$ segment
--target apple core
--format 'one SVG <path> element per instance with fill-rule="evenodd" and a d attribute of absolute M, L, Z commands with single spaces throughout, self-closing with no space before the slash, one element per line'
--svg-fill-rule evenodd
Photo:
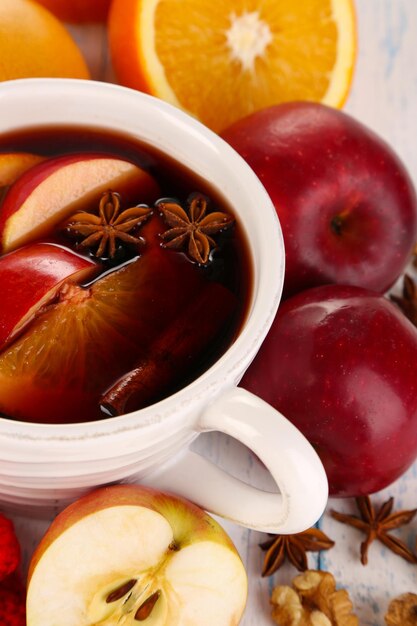
<path fill-rule="evenodd" d="M 239 623 L 245 605 L 247 592 L 247 576 L 241 560 L 229 537 L 213 519 L 196 506 L 176 496 L 133 485 L 112 487 L 96 490 L 72 504 L 55 519 L 35 552 L 30 566 L 27 602 L 27 626 L 52 626 L 58 614 L 60 626 L 138 626 L 142 623 L 148 626 L 182 626 L 186 624 L 202 626 L 234 626 Z"/>

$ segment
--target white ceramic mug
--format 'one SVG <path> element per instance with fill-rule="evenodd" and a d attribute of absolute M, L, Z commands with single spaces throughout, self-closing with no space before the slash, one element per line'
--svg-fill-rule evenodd
<path fill-rule="evenodd" d="M 284 275 L 284 248 L 280 226 L 270 199 L 257 177 L 240 156 L 218 136 L 181 111 L 147 95 L 109 84 L 61 79 L 32 79 L 0 83 L 0 132 L 51 125 L 74 125 L 126 133 L 168 154 L 206 180 L 227 197 L 248 237 L 254 272 L 253 294 L 247 319 L 237 339 L 213 366 L 190 385 L 166 399 L 142 410 L 97 422 L 65 425 L 32 424 L 0 418 L 0 502 L 40 508 L 55 502 L 61 506 L 94 486 L 120 481 L 138 481 L 180 494 L 214 513 L 254 529 L 278 533 L 299 532 L 315 523 L 323 511 L 327 498 L 327 479 L 318 455 L 300 432 L 279 413 L 255 396 L 236 386 L 257 352 L 274 318 L 280 299 Z M 279 488 L 279 493 L 266 493 L 235 479 L 188 448 L 197 434 L 205 431 L 220 431 L 237 439 L 253 451 L 270 471 Z"/>

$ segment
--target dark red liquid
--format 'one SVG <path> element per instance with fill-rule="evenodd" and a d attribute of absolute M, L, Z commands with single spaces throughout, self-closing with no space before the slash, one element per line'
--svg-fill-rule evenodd
<path fill-rule="evenodd" d="M 217 248 L 212 252 L 207 266 L 201 266 L 190 260 L 185 252 L 163 249 L 159 236 L 161 229 L 168 228 L 157 211 L 143 229 L 147 243 L 144 248 L 133 245 L 120 245 L 114 258 L 101 260 L 99 277 L 93 280 L 93 290 L 102 279 L 112 281 L 122 271 L 131 273 L 138 286 L 137 301 L 139 305 L 137 318 L 120 331 L 122 340 L 118 341 L 109 333 L 109 343 L 103 355 L 92 351 L 84 358 L 82 372 L 75 371 L 61 380 L 55 376 L 50 382 L 51 396 L 45 409 L 45 396 L 31 388 L 21 390 L 26 399 L 15 412 L 2 405 L 0 392 L 0 415 L 13 419 L 57 423 L 90 421 L 141 408 L 165 398 L 194 380 L 217 360 L 236 338 L 245 319 L 251 294 L 252 270 L 246 241 L 239 223 L 238 210 L 229 206 L 225 198 L 198 176 L 170 158 L 126 136 L 85 128 L 50 127 L 5 135 L 0 138 L 0 152 L 28 152 L 50 156 L 84 152 L 104 154 L 126 159 L 149 171 L 159 183 L 162 197 L 177 198 L 184 207 L 190 194 L 198 192 L 210 198 L 210 209 L 234 215 L 235 225 L 216 235 Z M 112 405 L 102 400 L 118 381 L 124 380 L 130 371 L 135 372 L 132 379 L 126 379 L 132 388 L 125 403 Z M 80 252 L 77 239 L 69 237 L 63 230 L 57 229 L 41 240 L 59 244 Z M 36 326 L 29 325 L 17 342 L 31 333 Z M 13 343 L 0 353 L 0 377 L 2 365 L 2 354 L 13 349 Z M 105 367 L 99 364 L 103 357 L 106 363 Z M 95 251 L 84 251 L 92 257 Z M 33 324 L 40 324 L 39 317 Z"/>

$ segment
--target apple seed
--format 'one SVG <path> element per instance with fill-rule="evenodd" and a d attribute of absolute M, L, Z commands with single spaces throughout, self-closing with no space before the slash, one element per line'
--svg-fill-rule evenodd
<path fill-rule="evenodd" d="M 161 594 L 161 590 L 157 590 L 157 591 L 147 598 L 138 609 L 135 614 L 135 620 L 140 621 L 145 621 L 151 614 Z"/>
<path fill-rule="evenodd" d="M 106 599 L 106 603 L 111 603 L 116 601 L 124 597 L 135 585 L 137 581 L 136 579 L 131 579 L 125 583 L 121 585 L 109 594 Z"/>

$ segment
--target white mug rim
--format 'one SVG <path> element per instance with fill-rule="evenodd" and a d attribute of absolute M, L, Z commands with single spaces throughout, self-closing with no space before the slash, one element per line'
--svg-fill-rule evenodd
<path fill-rule="evenodd" d="M 34 98 L 46 98 L 52 94 L 61 98 L 84 97 L 92 100 L 111 94 L 126 101 L 131 99 L 162 114 L 174 123 L 182 126 L 216 150 L 251 194 L 254 204 L 262 207 L 262 245 L 256 250 L 262 275 L 253 298 L 252 307 L 236 339 L 216 362 L 194 381 L 174 394 L 148 407 L 119 416 L 106 418 L 102 420 L 67 424 L 54 424 L 36 423 L 0 418 L 0 435 L 24 441 L 39 441 L 70 442 L 116 435 L 139 429 L 159 430 L 163 421 L 179 419 L 182 413 L 205 405 L 223 389 L 236 385 L 258 350 L 274 319 L 282 294 L 285 258 L 282 231 L 272 202 L 261 182 L 242 157 L 219 136 L 190 116 L 177 108 L 152 96 L 113 84 L 73 79 L 41 79 L 35 78 L 7 81 L 0 84 L 0 111 L 4 100 L 11 97 L 28 99 L 28 128 L 33 126 L 30 121 L 30 94 Z M 251 254 L 253 257 L 253 242 L 249 240 Z M 80 126 L 78 120 L 75 125 Z"/>

